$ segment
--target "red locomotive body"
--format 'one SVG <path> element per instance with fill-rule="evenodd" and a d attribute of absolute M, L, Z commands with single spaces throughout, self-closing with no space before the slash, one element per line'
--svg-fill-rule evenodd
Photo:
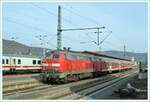
<path fill-rule="evenodd" d="M 86 52 L 73 52 L 61 51 L 57 52 L 53 51 L 53 52 L 48 53 L 44 59 L 42 60 L 43 68 L 43 72 L 41 75 L 42 79 L 47 80 L 55 80 L 59 79 L 64 80 L 77 80 L 82 78 L 95 76 L 100 74 L 102 72 L 109 72 L 117 70 L 128 69 L 132 67 L 133 63 L 129 60 L 113 57 L 108 56 L 90 52 L 84 51 Z"/>

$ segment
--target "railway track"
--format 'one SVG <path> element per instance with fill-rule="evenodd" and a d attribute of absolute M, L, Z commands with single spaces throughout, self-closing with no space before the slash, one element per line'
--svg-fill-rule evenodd
<path fill-rule="evenodd" d="M 56 90 L 57 91 L 52 91 L 48 93 L 46 94 L 48 95 L 44 95 L 40 97 L 37 98 L 40 99 L 66 99 L 64 100 L 69 99 L 84 99 L 86 97 L 90 96 L 98 91 L 103 90 L 101 89 L 106 88 L 113 84 L 114 84 L 120 81 L 124 78 L 128 77 L 129 74 L 125 76 L 122 75 L 124 74 L 121 74 L 115 77 L 106 77 L 102 79 L 104 80 L 100 80 L 94 83 L 88 84 L 82 86 L 82 85 L 79 87 L 73 87 L 67 88 L 67 87 L 62 89 L 58 91 Z"/>
<path fill-rule="evenodd" d="M 21 75 L 13 75 L 3 76 L 3 94 L 10 94 L 14 92 L 26 89 L 33 88 L 39 86 L 43 85 L 42 84 L 40 81 L 40 79 L 39 74 L 25 74 Z"/>
<path fill-rule="evenodd" d="M 4 94 L 3 97 L 5 99 L 84 99 L 86 95 L 87 96 L 88 96 L 92 94 L 98 90 L 105 88 L 109 85 L 114 83 L 119 81 L 126 76 L 123 77 L 123 74 L 130 72 L 134 73 L 132 72 L 134 71 L 129 71 L 127 72 L 117 73 L 108 75 L 98 78 L 82 80 L 77 82 L 67 83 L 69 84 L 57 85 L 43 85 L 29 89 L 24 90 L 17 92 L 15 93 L 17 94 Z"/>
<path fill-rule="evenodd" d="M 5 93 L 3 94 L 4 98 L 7 97 L 5 98 L 12 99 L 35 99 L 44 95 L 45 94 L 49 93 L 50 92 L 56 91 L 56 90 L 58 91 L 59 89 L 68 88 L 74 86 L 83 85 L 87 83 L 95 83 L 96 81 L 103 80 L 103 76 L 102 78 L 90 79 L 80 81 L 76 82 L 68 83 L 69 84 L 57 85 L 45 85 L 38 87 L 26 90 L 27 89 L 20 91 L 19 89 L 18 92 L 16 91 L 13 92 L 17 94 L 19 93 L 19 98 L 17 95 L 8 93 L 7 94 Z M 107 78 L 111 76 L 105 76 Z"/>
<path fill-rule="evenodd" d="M 23 74 L 9 75 L 3 75 L 3 82 L 6 83 L 14 81 L 22 80 L 29 79 L 39 79 L 39 75 L 41 74 L 36 74 L 38 73 L 34 74 Z"/>
<path fill-rule="evenodd" d="M 55 98 L 58 99 L 88 99 L 93 96 L 97 93 L 101 93 L 99 92 L 101 91 L 108 88 L 109 87 L 114 84 L 119 84 L 117 83 L 121 81 L 125 78 L 129 76 L 124 76 L 122 77 L 113 79 L 113 80 L 110 79 L 105 81 L 104 83 L 99 83 L 101 84 L 98 83 L 94 85 L 92 85 L 89 87 L 87 87 L 74 93 L 71 93 L 71 94 L 64 97 Z"/>
<path fill-rule="evenodd" d="M 24 80 L 22 81 L 15 82 L 4 84 L 3 87 L 3 94 L 5 94 L 9 93 L 10 94 L 19 90 L 20 91 L 26 89 L 32 88 L 43 85 L 44 84 L 36 80 Z"/>

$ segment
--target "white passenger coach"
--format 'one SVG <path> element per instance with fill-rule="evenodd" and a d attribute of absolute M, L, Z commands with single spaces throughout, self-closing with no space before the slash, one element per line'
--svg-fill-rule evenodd
<path fill-rule="evenodd" d="M 22 55 L 10 55 L 6 54 L 8 55 L 3 55 L 2 58 L 2 66 L 3 72 L 15 72 L 19 70 L 30 71 L 40 71 L 42 67 L 41 64 L 41 58 L 36 56 Z"/>

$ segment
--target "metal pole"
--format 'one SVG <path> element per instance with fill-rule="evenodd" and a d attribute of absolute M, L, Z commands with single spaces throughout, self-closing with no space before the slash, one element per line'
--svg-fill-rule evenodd
<path fill-rule="evenodd" d="M 99 41 L 99 32 L 100 34 L 99 29 L 98 27 L 97 32 L 97 43 L 99 47 L 100 42 Z"/>
<path fill-rule="evenodd" d="M 45 57 L 45 46 L 43 49 L 43 57 Z"/>
<path fill-rule="evenodd" d="M 101 52 L 101 46 L 99 44 L 99 50 L 98 48 L 100 54 Z"/>
<path fill-rule="evenodd" d="M 97 43 L 96 43 L 98 47 L 98 51 L 101 51 L 101 46 L 99 45 L 103 42 L 100 42 L 100 33 L 103 33 L 101 32 L 100 32 L 100 28 L 97 28 L 97 32 L 94 33 L 97 33 Z"/>
<path fill-rule="evenodd" d="M 125 58 L 126 47 L 124 44 L 124 56 Z"/>
<path fill-rule="evenodd" d="M 58 6 L 58 20 L 57 33 L 57 50 L 61 50 L 61 6 Z"/>

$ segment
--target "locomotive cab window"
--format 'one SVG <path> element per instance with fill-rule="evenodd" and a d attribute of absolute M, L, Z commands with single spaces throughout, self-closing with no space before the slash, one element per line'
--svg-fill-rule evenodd
<path fill-rule="evenodd" d="M 19 58 L 18 60 L 18 64 L 21 64 L 21 60 Z"/>
<path fill-rule="evenodd" d="M 36 64 L 36 60 L 33 60 L 33 64 Z"/>
<path fill-rule="evenodd" d="M 54 59 L 59 59 L 59 55 L 57 54 L 55 54 L 51 57 Z"/>

